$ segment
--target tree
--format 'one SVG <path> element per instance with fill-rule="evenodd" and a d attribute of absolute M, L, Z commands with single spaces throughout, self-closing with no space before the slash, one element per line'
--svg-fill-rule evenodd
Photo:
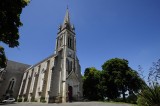
<path fill-rule="evenodd" d="M 83 91 L 84 89 L 83 93 L 84 97 L 90 100 L 98 100 L 102 99 L 101 90 L 100 80 L 101 72 L 96 69 L 92 67 L 93 68 L 86 68 L 84 73 L 83 82 Z"/>
<path fill-rule="evenodd" d="M 4 48 L 2 47 L 0 47 L 0 69 L 3 68 L 7 67 L 6 66 L 6 57 L 4 52 Z"/>
<path fill-rule="evenodd" d="M 102 73 L 106 73 L 106 75 L 108 74 L 107 78 L 106 79 L 106 80 L 109 85 L 105 85 L 107 86 L 107 92 L 105 93 L 111 93 L 111 90 L 114 89 L 116 93 L 115 92 L 114 97 L 118 97 L 118 93 L 121 92 L 123 96 L 123 101 L 126 101 L 125 94 L 125 93 L 127 90 L 131 93 L 138 91 L 141 87 L 142 83 L 143 85 L 143 80 L 139 77 L 137 72 L 131 69 L 128 65 L 128 61 L 124 59 L 114 58 L 115 59 L 111 59 L 105 62 L 102 66 L 103 71 L 105 71 Z"/>
<path fill-rule="evenodd" d="M 19 27 L 22 26 L 22 22 L 20 20 L 20 15 L 22 11 L 22 10 L 29 2 L 29 0 L 0 0 L 0 42 L 2 42 L 6 44 L 10 47 L 13 48 L 19 46 L 19 41 L 18 43 L 19 35 Z M 0 67 L 4 67 L 7 65 L 4 65 L 6 62 L 4 51 L 4 48 L 0 46 L 0 51 L 1 55 L 0 60 L 1 64 L 0 62 Z"/>
<path fill-rule="evenodd" d="M 114 80 L 112 78 L 107 72 L 103 71 L 102 70 L 102 74 L 101 77 L 102 75 L 101 81 L 101 85 L 102 89 L 103 97 L 108 97 L 108 100 L 113 99 L 111 100 L 115 99 L 120 96 L 120 92 L 118 91 L 118 87 L 115 83 L 114 85 Z"/>

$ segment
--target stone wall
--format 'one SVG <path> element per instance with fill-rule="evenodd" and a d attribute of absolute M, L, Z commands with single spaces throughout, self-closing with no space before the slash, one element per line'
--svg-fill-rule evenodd
<path fill-rule="evenodd" d="M 6 70 L 6 72 L 4 76 L 4 80 L 5 81 L 1 82 L 0 87 L 0 98 L 1 98 L 5 99 L 8 95 L 8 97 L 13 96 L 15 98 L 17 98 L 20 86 L 22 79 L 23 74 L 26 69 L 30 67 L 30 65 L 25 64 L 16 62 L 14 61 L 8 60 Z M 10 82 L 13 81 L 12 83 Z M 12 91 L 11 89 L 12 87 Z"/>

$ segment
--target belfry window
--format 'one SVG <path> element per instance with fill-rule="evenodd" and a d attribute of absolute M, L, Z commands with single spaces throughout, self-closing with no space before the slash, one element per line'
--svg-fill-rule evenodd
<path fill-rule="evenodd" d="M 72 38 L 70 37 L 68 37 L 68 47 L 72 49 Z"/>
<path fill-rule="evenodd" d="M 63 37 L 60 37 L 60 46 L 64 45 L 63 44 Z"/>
<path fill-rule="evenodd" d="M 58 39 L 58 47 L 61 47 L 63 44 L 63 36 L 60 36 Z"/>

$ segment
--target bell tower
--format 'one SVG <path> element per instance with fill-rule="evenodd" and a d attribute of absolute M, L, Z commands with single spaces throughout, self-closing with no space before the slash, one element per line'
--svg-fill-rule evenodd
<path fill-rule="evenodd" d="M 70 20 L 69 11 L 67 7 L 66 13 L 63 24 L 59 26 L 58 31 L 58 35 L 56 39 L 56 41 L 55 54 L 61 49 L 65 47 L 66 47 L 71 50 L 74 51 L 76 50 L 75 39 L 75 30 L 74 25 L 71 25 Z"/>
<path fill-rule="evenodd" d="M 68 86 L 67 88 L 68 84 L 66 83 L 67 77 L 71 72 L 75 72 L 76 68 L 76 43 L 75 30 L 74 25 L 71 24 L 70 19 L 69 12 L 68 8 L 67 8 L 63 24 L 59 26 L 58 31 L 57 37 L 56 40 L 55 54 L 59 56 L 60 58 L 61 56 L 61 63 L 60 61 L 61 65 L 61 82 L 59 86 L 60 86 L 61 90 L 60 95 L 62 99 L 62 102 L 66 102 L 67 93 L 68 91 Z"/>

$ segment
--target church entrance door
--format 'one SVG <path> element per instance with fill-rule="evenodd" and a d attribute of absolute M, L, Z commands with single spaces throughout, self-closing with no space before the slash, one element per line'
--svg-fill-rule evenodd
<path fill-rule="evenodd" d="M 73 91 L 72 86 L 69 86 L 68 89 L 68 94 L 69 102 L 72 102 L 72 95 Z"/>

